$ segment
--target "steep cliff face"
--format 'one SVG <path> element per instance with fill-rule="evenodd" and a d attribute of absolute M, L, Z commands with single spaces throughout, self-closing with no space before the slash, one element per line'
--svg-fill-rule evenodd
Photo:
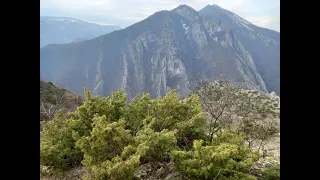
<path fill-rule="evenodd" d="M 250 53 L 258 71 L 266 85 L 269 92 L 275 91 L 280 96 L 280 33 L 278 32 L 256 26 L 235 14 L 220 7 L 216 5 L 208 5 L 199 11 L 200 14 L 208 18 L 209 17 L 218 22 L 224 25 L 231 30 L 232 30 L 245 49 Z"/>
<path fill-rule="evenodd" d="M 41 65 L 41 77 L 46 80 L 55 82 L 61 86 L 76 91 L 82 91 L 85 87 L 97 94 L 104 96 L 108 95 L 119 88 L 124 88 L 131 99 L 138 93 L 149 92 L 153 97 L 162 96 L 171 89 L 177 89 L 183 96 L 193 88 L 198 75 L 208 79 L 221 78 L 219 77 L 230 78 L 242 83 L 249 88 L 267 92 L 266 86 L 259 74 L 252 55 L 248 52 L 232 31 L 228 29 L 209 18 L 204 17 L 187 5 L 182 5 L 171 11 L 161 11 L 156 13 L 144 20 L 125 29 L 113 32 L 90 40 L 62 45 L 50 45 L 41 49 L 40 55 Z"/>

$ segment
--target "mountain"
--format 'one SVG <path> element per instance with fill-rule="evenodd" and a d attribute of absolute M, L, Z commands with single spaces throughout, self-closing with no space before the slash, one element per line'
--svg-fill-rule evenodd
<path fill-rule="evenodd" d="M 82 92 L 85 87 L 95 94 L 105 96 L 120 88 L 124 88 L 131 99 L 140 92 L 149 92 L 153 97 L 162 96 L 170 89 L 176 89 L 183 96 L 191 91 L 200 75 L 204 79 L 229 78 L 241 83 L 247 88 L 268 92 L 265 82 L 261 77 L 252 56 L 245 48 L 233 31 L 209 17 L 203 16 L 189 6 L 181 5 L 170 11 L 163 11 L 157 12 L 144 20 L 128 27 L 90 40 L 58 45 L 48 45 L 40 50 L 40 72 L 43 79 L 54 82 L 61 86 L 74 91 Z"/>
<path fill-rule="evenodd" d="M 55 110 L 61 110 L 66 113 L 66 112 L 73 111 L 80 105 L 82 104 L 83 98 L 75 93 L 63 88 L 59 87 L 54 84 L 50 82 L 46 82 L 40 79 L 40 121 L 44 120 L 48 120 L 51 119 L 54 114 Z"/>
<path fill-rule="evenodd" d="M 93 23 L 86 22 L 74 18 L 62 17 L 52 17 L 44 16 L 40 18 L 40 47 L 43 47 L 49 44 L 60 44 L 69 43 L 78 40 L 85 40 L 89 39 L 121 29 L 119 26 L 113 25 L 101 25 Z"/>
<path fill-rule="evenodd" d="M 251 23 L 237 15 L 216 5 L 208 5 L 198 12 L 204 16 L 210 17 L 214 20 L 222 24 L 233 32 L 237 38 L 242 44 L 245 49 L 250 53 L 258 71 L 266 86 L 268 91 L 271 92 L 273 91 L 280 95 L 280 33 L 275 31 L 259 27 Z"/>

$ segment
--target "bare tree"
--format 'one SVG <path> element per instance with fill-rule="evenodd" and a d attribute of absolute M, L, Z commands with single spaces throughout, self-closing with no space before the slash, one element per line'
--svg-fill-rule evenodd
<path fill-rule="evenodd" d="M 275 127 L 274 123 L 269 124 L 273 118 L 279 117 L 279 104 L 273 99 L 266 95 L 255 90 L 245 90 L 240 84 L 230 80 L 219 80 L 213 81 L 205 80 L 202 78 L 197 78 L 197 87 L 196 92 L 200 98 L 201 103 L 204 110 L 208 114 L 210 142 L 212 140 L 215 133 L 225 128 L 232 128 L 247 134 L 247 141 L 251 147 L 252 141 L 260 140 L 262 145 L 271 135 L 276 133 Z"/>
<path fill-rule="evenodd" d="M 246 136 L 245 140 L 247 141 L 250 148 L 253 148 L 253 142 L 257 142 L 256 146 L 260 152 L 261 148 L 265 152 L 264 147 L 268 141 L 269 140 L 279 131 L 279 127 L 277 125 L 275 120 L 274 119 L 269 117 L 263 120 L 259 119 L 249 118 L 243 118 L 241 122 L 237 129 L 238 132 L 242 132 L 246 134 Z"/>
<path fill-rule="evenodd" d="M 40 112 L 41 114 L 45 114 L 48 118 L 48 119 L 52 119 L 54 116 L 56 111 L 60 109 L 61 109 L 62 106 L 67 103 L 66 98 L 67 91 L 59 97 L 58 98 L 57 94 L 54 95 L 55 99 L 55 103 L 53 104 L 49 103 L 43 96 L 42 99 L 41 103 Z"/>
<path fill-rule="evenodd" d="M 210 141 L 212 141 L 213 136 L 217 131 L 221 131 L 224 126 L 229 122 L 232 116 L 232 112 L 231 110 L 235 103 L 237 98 L 236 94 L 240 87 L 235 85 L 231 82 L 225 81 L 221 81 L 209 82 L 201 81 L 201 87 L 196 91 L 200 99 L 201 103 L 205 112 L 207 112 L 209 119 L 209 123 Z"/>

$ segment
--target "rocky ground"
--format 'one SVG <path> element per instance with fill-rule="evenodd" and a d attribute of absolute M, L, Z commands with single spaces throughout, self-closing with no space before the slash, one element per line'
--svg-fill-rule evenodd
<path fill-rule="evenodd" d="M 85 174 L 85 170 L 81 167 L 76 167 L 78 168 L 74 168 L 66 172 L 59 176 L 46 176 L 40 177 L 40 180 L 81 180 L 83 175 Z"/>
<path fill-rule="evenodd" d="M 266 167 L 276 163 L 280 163 L 280 132 L 277 136 L 269 140 L 265 147 L 266 153 L 269 155 L 264 158 L 263 158 L 258 162 L 257 167 L 260 168 Z"/>

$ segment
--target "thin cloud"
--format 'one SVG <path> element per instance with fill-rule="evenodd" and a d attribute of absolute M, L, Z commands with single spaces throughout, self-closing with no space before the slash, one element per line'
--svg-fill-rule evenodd
<path fill-rule="evenodd" d="M 247 20 L 256 25 L 262 27 L 267 27 L 269 29 L 275 30 L 279 32 L 280 32 L 280 17 L 276 14 L 269 14 L 271 15 L 266 15 L 258 16 L 248 17 L 248 19 Z"/>

